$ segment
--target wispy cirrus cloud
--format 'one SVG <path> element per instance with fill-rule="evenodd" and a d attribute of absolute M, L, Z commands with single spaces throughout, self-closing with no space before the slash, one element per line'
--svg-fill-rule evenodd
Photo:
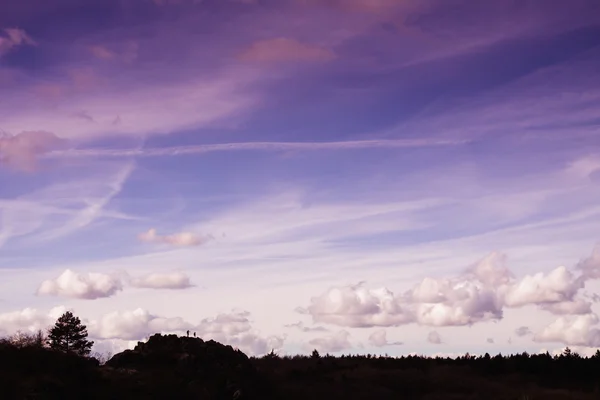
<path fill-rule="evenodd" d="M 93 177 L 82 180 L 72 180 L 53 184 L 41 189 L 18 197 L 10 201 L 0 201 L 0 246 L 10 239 L 27 236 L 29 243 L 39 243 L 64 237 L 88 226 L 99 218 L 131 219 L 127 215 L 107 209 L 113 198 L 120 193 L 135 167 L 133 163 L 128 163 L 114 166 Z"/>
<path fill-rule="evenodd" d="M 226 143 L 157 148 L 119 149 L 76 149 L 61 151 L 53 151 L 43 155 L 48 158 L 95 157 L 117 158 L 126 157 L 160 157 L 217 152 L 242 151 L 270 151 L 274 152 L 291 151 L 327 151 L 378 148 L 385 149 L 421 147 L 456 146 L 467 144 L 468 140 L 439 139 L 434 138 L 395 139 L 319 142 L 250 142 Z"/>

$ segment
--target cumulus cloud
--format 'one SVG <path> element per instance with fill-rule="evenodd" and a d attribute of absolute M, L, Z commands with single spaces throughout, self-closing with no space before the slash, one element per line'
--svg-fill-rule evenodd
<path fill-rule="evenodd" d="M 143 233 L 138 236 L 139 240 L 150 243 L 159 243 L 182 247 L 187 246 L 197 246 L 202 245 L 214 238 L 211 236 L 200 236 L 191 232 L 182 232 L 170 235 L 163 235 L 165 236 L 158 235 L 156 229 L 151 229 Z"/>
<path fill-rule="evenodd" d="M 507 259 L 506 255 L 497 252 L 493 252 L 467 270 L 467 276 L 471 276 L 486 285 L 491 286 L 498 286 L 508 284 L 513 279 L 514 275 L 508 268 L 506 264 Z"/>
<path fill-rule="evenodd" d="M 573 346 L 600 347 L 600 329 L 594 327 L 599 321 L 598 317 L 594 314 L 585 314 L 587 315 L 566 316 L 562 316 L 558 318 L 553 322 L 544 328 L 542 331 L 535 334 L 533 340 L 537 342 L 558 342 L 566 345 Z"/>
<path fill-rule="evenodd" d="M 22 310 L 0 314 L 0 333 L 4 335 L 8 335 L 16 333 L 18 331 L 26 331 L 33 332 L 39 329 L 44 330 L 55 322 L 57 318 L 68 310 L 63 306 L 59 306 L 53 308 L 47 313 L 31 308 L 26 308 Z"/>
<path fill-rule="evenodd" d="M 91 337 L 102 339 L 141 340 L 145 337 L 154 333 L 177 333 L 193 328 L 193 324 L 191 324 L 178 317 L 172 318 L 166 318 L 157 316 L 152 314 L 146 310 L 139 308 L 132 311 L 116 311 L 108 313 L 97 319 L 89 321 L 88 330 Z"/>
<path fill-rule="evenodd" d="M 580 271 L 585 279 L 600 279 L 600 244 L 594 247 L 592 254 L 588 257 L 582 260 L 576 265 L 576 269 Z"/>
<path fill-rule="evenodd" d="M 392 292 L 384 288 L 372 290 L 364 288 L 363 283 L 342 287 L 333 287 L 319 297 L 313 297 L 307 311 L 312 317 L 315 322 L 319 322 L 342 326 L 355 327 L 388 326 L 401 325 L 414 321 L 414 316 L 409 310 L 402 307 Z"/>
<path fill-rule="evenodd" d="M 261 336 L 259 332 L 253 330 L 249 319 L 250 313 L 246 311 L 236 311 L 226 314 L 220 314 L 215 317 L 203 319 L 195 328 L 199 334 L 205 339 L 211 339 L 237 347 L 246 353 L 253 355 L 258 355 L 265 354 L 270 351 L 282 348 L 285 340 L 285 336 L 279 335 L 273 335 L 266 337 Z"/>
<path fill-rule="evenodd" d="M 350 327 L 398 326 L 414 322 L 425 326 L 453 326 L 470 325 L 477 322 L 502 318 L 502 305 L 493 288 L 486 287 L 480 282 L 458 279 L 454 280 L 426 278 L 411 290 L 401 295 L 396 295 L 387 288 L 366 289 L 363 283 L 342 287 L 333 287 L 320 296 L 312 298 L 307 311 L 315 321 Z"/>
<path fill-rule="evenodd" d="M 374 289 L 366 288 L 364 282 L 340 287 L 332 287 L 319 296 L 312 297 L 308 307 L 299 309 L 303 313 L 311 315 L 314 321 L 346 327 L 388 327 L 414 323 L 425 326 L 466 326 L 482 322 L 502 319 L 505 307 L 521 307 L 532 304 L 555 315 L 584 315 L 591 312 L 591 302 L 578 297 L 588 278 L 561 266 L 547 273 L 542 272 L 517 279 L 506 266 L 506 256 L 493 252 L 458 276 L 450 278 L 425 278 L 411 289 L 401 294 L 396 294 L 386 287 Z M 593 258 L 580 263 L 579 270 L 593 271 L 596 262 Z"/>
<path fill-rule="evenodd" d="M 37 291 L 37 295 L 43 295 L 62 296 L 90 300 L 112 296 L 122 289 L 122 283 L 118 278 L 107 274 L 99 273 L 80 273 L 67 269 L 57 278 L 42 282 Z"/>
<path fill-rule="evenodd" d="M 517 282 L 509 286 L 504 295 L 505 304 L 510 307 L 517 307 L 530 304 L 543 304 L 567 302 L 573 300 L 578 291 L 584 286 L 584 281 L 580 279 L 575 278 L 574 274 L 565 267 L 561 266 L 546 274 L 541 272 L 533 275 L 527 275 Z"/>
<path fill-rule="evenodd" d="M 379 347 L 397 345 L 402 345 L 403 343 L 398 341 L 394 342 L 388 342 L 387 338 L 387 334 L 385 329 L 381 329 L 374 332 L 370 335 L 368 339 L 369 343 L 373 346 Z"/>
<path fill-rule="evenodd" d="M 430 331 L 427 337 L 427 341 L 432 344 L 440 344 L 442 343 L 442 339 L 440 335 L 437 331 Z"/>
<path fill-rule="evenodd" d="M 515 334 L 519 337 L 523 337 L 531 334 L 532 333 L 529 327 L 525 326 L 522 326 L 516 329 L 515 330 Z"/>
<path fill-rule="evenodd" d="M 24 30 L 16 28 L 8 28 L 4 30 L 4 35 L 0 35 L 0 57 L 10 51 L 14 48 L 23 45 L 36 45 L 36 43 Z"/>
<path fill-rule="evenodd" d="M 170 273 L 153 273 L 139 277 L 131 278 L 130 281 L 131 286 L 139 288 L 162 289 L 184 289 L 192 287 L 189 276 L 181 272 L 174 272 Z"/>
<path fill-rule="evenodd" d="M 308 342 L 309 345 L 320 352 L 327 353 L 333 353 L 342 351 L 353 347 L 349 340 L 350 336 L 350 333 L 344 330 L 342 330 L 336 333 L 325 337 L 321 337 L 313 339 Z"/>
<path fill-rule="evenodd" d="M 43 131 L 27 131 L 14 135 L 0 132 L 0 165 L 5 165 L 16 169 L 30 171 L 35 168 L 38 157 L 52 150 L 59 148 L 65 142 L 52 133 Z"/>
<path fill-rule="evenodd" d="M 336 57 L 333 52 L 327 49 L 312 45 L 302 43 L 294 39 L 286 38 L 275 38 L 271 39 L 258 41 L 254 43 L 247 49 L 240 54 L 239 58 L 244 61 L 264 63 L 295 61 L 329 61 Z"/>

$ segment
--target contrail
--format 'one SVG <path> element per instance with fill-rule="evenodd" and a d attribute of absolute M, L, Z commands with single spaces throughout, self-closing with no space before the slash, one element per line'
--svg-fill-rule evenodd
<path fill-rule="evenodd" d="M 171 156 L 231 151 L 290 151 L 294 150 L 303 151 L 360 149 L 375 148 L 401 148 L 460 145 L 470 142 L 469 140 L 417 139 L 400 139 L 396 140 L 369 140 L 325 142 L 251 142 L 229 143 L 182 146 L 158 148 L 112 149 L 73 149 L 48 152 L 43 156 L 52 158 L 75 157 L 150 157 Z"/>

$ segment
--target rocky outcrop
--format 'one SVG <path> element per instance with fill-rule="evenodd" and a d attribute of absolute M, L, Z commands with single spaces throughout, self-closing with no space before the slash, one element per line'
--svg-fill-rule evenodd
<path fill-rule="evenodd" d="M 258 393 L 264 393 L 266 388 L 256 370 L 245 353 L 214 341 L 204 341 L 200 338 L 180 337 L 176 335 L 167 335 L 155 334 L 146 342 L 139 342 L 133 350 L 127 350 L 112 357 L 105 365 L 109 368 L 121 371 L 136 371 L 140 376 L 140 381 L 159 383 L 162 390 L 171 385 L 187 393 L 191 393 L 209 398 L 221 399 L 247 399 L 256 398 Z"/>

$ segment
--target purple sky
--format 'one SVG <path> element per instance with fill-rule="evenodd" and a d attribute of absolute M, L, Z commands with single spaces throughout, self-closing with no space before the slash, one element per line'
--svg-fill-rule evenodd
<path fill-rule="evenodd" d="M 446 354 L 559 350 L 567 345 L 585 354 L 600 346 L 599 308 L 600 242 L 600 3 L 595 0 L 551 1 L 373 0 L 7 0 L 0 11 L 0 305 L 0 335 L 46 327 L 63 309 L 71 309 L 86 322 L 99 351 L 118 351 L 157 331 L 182 333 L 188 329 L 256 354 L 308 352 L 314 348 L 331 353 Z"/>

